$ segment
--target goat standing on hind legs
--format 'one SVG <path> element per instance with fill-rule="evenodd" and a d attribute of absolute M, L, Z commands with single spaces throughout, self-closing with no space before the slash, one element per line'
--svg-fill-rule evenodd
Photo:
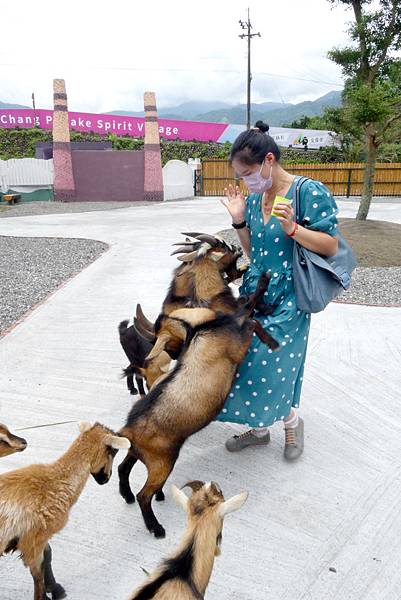
<path fill-rule="evenodd" d="M 194 480 L 185 485 L 193 488 L 193 493 L 190 498 L 173 484 L 172 493 L 177 503 L 184 509 L 188 516 L 188 526 L 180 545 L 174 554 L 149 576 L 148 580 L 133 593 L 127 600 L 203 600 L 204 596 L 212 572 L 215 556 L 220 555 L 220 548 L 224 516 L 241 508 L 247 499 L 248 493 L 239 494 L 226 501 L 218 485 L 213 482 L 205 484 Z"/>
<path fill-rule="evenodd" d="M 151 504 L 154 495 L 160 496 L 163 487 L 175 464 L 182 446 L 189 437 L 209 424 L 222 409 L 238 366 L 244 358 L 255 330 L 255 321 L 248 318 L 257 299 L 255 294 L 252 303 L 242 308 L 237 315 L 219 315 L 212 319 L 213 311 L 209 311 L 209 319 L 194 326 L 185 319 L 175 319 L 175 327 L 181 327 L 184 348 L 172 372 L 145 396 L 135 403 L 128 416 L 126 424 L 119 433 L 131 441 L 131 447 L 126 457 L 119 467 L 120 493 L 128 504 L 136 500 L 129 483 L 129 475 L 138 459 L 146 465 L 148 473 L 147 480 L 137 497 L 146 526 L 157 537 L 165 537 L 165 531 L 154 514 Z M 278 344 L 261 328 L 255 331 L 262 336 L 262 340 L 275 348 Z M 263 294 L 269 279 L 265 276 L 258 292 Z M 195 311 L 206 309 L 191 309 Z"/>
<path fill-rule="evenodd" d="M 100 424 L 80 423 L 81 433 L 66 452 L 54 463 L 32 465 L 0 475 L 0 555 L 19 550 L 24 563 L 30 570 L 34 583 L 34 600 L 48 600 L 47 592 L 51 592 L 53 600 L 65 597 L 65 592 L 62 586 L 56 583 L 51 566 L 51 550 L 48 542 L 51 537 L 62 529 L 67 522 L 70 509 L 78 499 L 91 473 L 99 485 L 107 483 L 111 476 L 113 460 L 117 450 L 129 447 L 129 441 L 122 438 Z"/>

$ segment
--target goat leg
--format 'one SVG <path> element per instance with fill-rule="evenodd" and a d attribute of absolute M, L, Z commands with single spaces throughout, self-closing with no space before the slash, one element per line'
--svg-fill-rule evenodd
<path fill-rule="evenodd" d="M 264 302 L 263 300 L 259 299 L 256 304 L 255 309 L 264 316 L 267 316 L 272 315 L 276 307 L 274 304 L 269 304 Z"/>
<path fill-rule="evenodd" d="M 132 469 L 137 462 L 138 458 L 134 452 L 132 446 L 128 451 L 126 457 L 120 464 L 118 468 L 119 480 L 119 490 L 120 494 L 129 505 L 135 502 L 135 497 L 131 489 L 129 482 L 129 476 Z"/>
<path fill-rule="evenodd" d="M 46 592 L 50 592 L 52 596 L 52 600 L 60 600 L 66 597 L 66 593 L 64 588 L 60 584 L 56 582 L 53 572 L 52 567 L 52 552 L 51 548 L 48 543 L 44 552 L 44 580 Z"/>
<path fill-rule="evenodd" d="M 138 387 L 139 393 L 142 396 L 146 394 L 144 387 L 143 381 L 144 381 L 143 377 L 140 375 L 136 374 L 135 379 Z"/>
<path fill-rule="evenodd" d="M 259 301 L 262 301 L 264 293 L 266 292 L 270 279 L 270 273 L 263 273 L 259 278 L 255 292 L 247 297 L 242 303 L 242 310 L 246 312 L 251 315 L 256 306 Z"/>
<path fill-rule="evenodd" d="M 43 556 L 40 564 L 31 564 L 29 568 L 33 579 L 34 585 L 34 600 L 51 600 L 46 594 L 45 590 L 44 577 L 44 561 Z"/>
<path fill-rule="evenodd" d="M 278 342 L 267 332 L 265 330 L 257 319 L 251 319 L 254 326 L 254 331 L 255 333 L 263 343 L 268 345 L 272 350 L 278 350 L 279 346 Z"/>
<path fill-rule="evenodd" d="M 166 533 L 164 527 L 158 521 L 152 509 L 151 503 L 153 496 L 161 491 L 174 466 L 176 458 L 172 460 L 165 456 L 162 459 L 158 456 L 146 456 L 145 461 L 148 471 L 148 477 L 146 483 L 138 494 L 137 498 L 145 524 L 148 530 L 153 533 L 156 538 L 164 538 Z"/>
<path fill-rule="evenodd" d="M 134 395 L 138 394 L 138 390 L 135 387 L 133 379 L 133 376 L 135 372 L 135 367 L 132 366 L 134 365 L 130 365 L 125 369 L 123 371 L 122 377 L 126 377 L 126 381 L 128 390 L 129 390 L 130 394 Z"/>
<path fill-rule="evenodd" d="M 159 502 L 164 501 L 165 499 L 165 495 L 162 488 L 160 490 L 156 492 L 155 496 L 155 500 Z"/>

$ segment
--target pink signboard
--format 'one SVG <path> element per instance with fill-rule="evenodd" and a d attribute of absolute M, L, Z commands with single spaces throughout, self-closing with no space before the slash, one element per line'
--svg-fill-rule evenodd
<path fill-rule="evenodd" d="M 125 116 L 69 112 L 70 129 L 77 131 L 105 134 L 127 135 L 135 138 L 144 136 L 145 120 L 141 118 Z M 221 136 L 227 128 L 227 124 L 197 122 L 176 120 L 159 119 L 159 130 L 161 138 L 170 139 L 177 139 L 190 141 L 194 140 L 201 141 L 218 141 Z M 1 109 L 0 114 L 0 128 L 28 128 L 32 127 L 36 118 L 36 125 L 44 129 L 52 129 L 53 111 L 49 110 L 36 110 L 34 115 L 33 109 Z"/>

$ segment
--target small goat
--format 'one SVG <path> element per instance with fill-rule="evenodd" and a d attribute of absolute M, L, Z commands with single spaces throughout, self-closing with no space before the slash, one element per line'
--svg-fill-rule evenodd
<path fill-rule="evenodd" d="M 185 484 L 193 489 L 193 493 L 191 497 L 186 496 L 182 490 L 173 485 L 172 490 L 173 496 L 178 504 L 183 507 L 188 516 L 188 526 L 183 538 L 176 552 L 169 558 L 153 573 L 149 577 L 147 581 L 129 596 L 128 600 L 202 600 L 211 576 L 215 557 L 220 554 L 220 548 L 224 516 L 241 508 L 247 499 L 248 493 L 239 494 L 226 501 L 218 485 L 213 482 L 205 484 L 196 481 Z"/>
<path fill-rule="evenodd" d="M 184 319 L 179 320 L 181 328 L 186 331 L 184 348 L 173 370 L 145 396 L 135 403 L 128 416 L 126 424 L 119 433 L 131 441 L 131 447 L 126 457 L 119 466 L 120 492 L 128 504 L 136 501 L 129 484 L 129 474 L 139 458 L 148 469 L 147 481 L 137 497 L 146 526 L 157 537 L 165 537 L 165 531 L 154 515 L 151 504 L 152 498 L 156 493 L 156 499 L 163 499 L 162 489 L 175 464 L 182 446 L 186 439 L 209 424 L 222 409 L 238 366 L 246 355 L 254 330 L 266 344 L 273 341 L 257 322 L 247 318 L 247 314 L 243 308 L 238 315 L 220 315 L 200 323 L 194 327 Z M 258 292 L 263 293 L 267 286 L 268 278 L 266 277 Z M 246 311 L 251 312 L 254 306 L 249 306 Z"/>
<path fill-rule="evenodd" d="M 0 424 L 0 458 L 4 457 L 17 452 L 21 452 L 25 450 L 27 446 L 27 443 L 25 439 L 12 434 L 4 424 Z"/>
<path fill-rule="evenodd" d="M 141 325 L 137 323 L 136 317 L 133 324 L 129 328 L 127 320 L 120 322 L 119 329 L 120 341 L 125 353 L 130 361 L 130 365 L 124 369 L 122 377 L 127 377 L 127 387 L 131 394 L 137 394 L 138 391 L 134 385 L 133 379 L 134 375 L 141 396 L 145 394 L 143 379 L 145 379 L 148 390 L 154 385 L 157 380 L 169 371 L 169 366 L 171 362 L 170 356 L 165 352 L 159 355 L 157 359 L 145 366 L 145 360 L 147 356 L 152 350 L 153 346 L 148 337 L 142 334 L 141 329 Z M 151 338 L 154 345 L 155 337 L 152 333 Z"/>
<path fill-rule="evenodd" d="M 70 509 L 77 500 L 91 474 L 100 485 L 107 483 L 111 476 L 113 460 L 117 450 L 130 447 L 129 441 L 115 434 L 109 429 L 99 424 L 81 423 L 79 427 L 81 432 L 79 436 L 65 453 L 56 462 L 49 464 L 35 464 L 0 475 L 0 555 L 14 551 L 20 551 L 23 562 L 30 570 L 34 583 L 34 600 L 47 600 L 46 592 L 50 592 L 54 600 L 65 596 L 65 592 L 61 585 L 56 583 L 51 566 L 51 550 L 48 543 L 50 538 L 67 524 Z"/>
<path fill-rule="evenodd" d="M 131 394 L 137 394 L 139 389 L 141 395 L 145 394 L 143 383 L 143 377 L 139 369 L 143 367 L 144 361 L 146 357 L 152 349 L 152 344 L 142 335 L 138 331 L 134 324 L 128 327 L 129 320 L 125 320 L 120 323 L 118 328 L 121 345 L 131 364 L 122 372 L 127 377 L 127 387 Z M 138 389 L 134 386 L 133 378 L 134 374 Z"/>

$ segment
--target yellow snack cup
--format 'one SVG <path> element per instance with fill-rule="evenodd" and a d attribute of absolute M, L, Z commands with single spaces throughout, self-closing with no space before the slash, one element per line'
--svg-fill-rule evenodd
<path fill-rule="evenodd" d="M 292 199 L 289 199 L 285 197 L 277 195 L 274 200 L 272 207 L 271 215 L 276 217 L 280 215 L 275 212 L 275 206 L 279 203 L 293 204 L 292 203 Z"/>

